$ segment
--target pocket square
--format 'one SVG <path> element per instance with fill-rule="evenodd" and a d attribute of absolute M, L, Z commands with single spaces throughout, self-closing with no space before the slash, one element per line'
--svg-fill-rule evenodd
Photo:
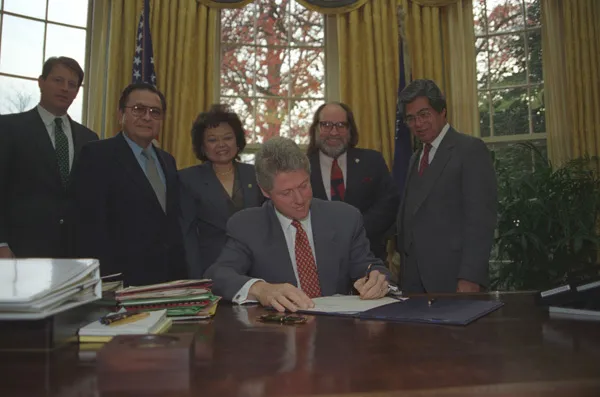
<path fill-rule="evenodd" d="M 370 177 L 365 177 L 364 179 L 363 177 L 362 183 L 368 183 L 372 182 L 372 178 Z"/>

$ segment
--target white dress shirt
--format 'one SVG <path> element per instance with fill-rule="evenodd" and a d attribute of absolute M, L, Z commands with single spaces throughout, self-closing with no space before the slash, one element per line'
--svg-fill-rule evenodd
<path fill-rule="evenodd" d="M 328 200 L 331 200 L 331 172 L 332 164 L 334 159 L 319 151 L 319 157 L 321 172 L 323 183 Z M 345 152 L 337 158 L 339 166 L 342 172 L 344 181 L 344 186 L 346 186 L 347 174 L 347 152 Z"/>
<path fill-rule="evenodd" d="M 283 231 L 290 258 L 293 268 L 298 287 L 301 288 L 296 262 L 295 247 L 295 242 L 297 229 L 292 224 L 293 220 L 285 216 L 275 209 L 276 214 Z M 249 300 L 248 297 L 249 291 L 252 285 L 259 281 L 265 281 L 260 279 L 252 279 L 247 282 L 244 285 L 235 295 L 233 302 L 240 304 L 252 302 L 257 302 L 254 300 Z M 300 223 L 305 232 L 306 232 L 316 265 L 316 261 L 314 241 L 312 230 L 311 216 L 309 211 L 309 215 L 304 219 L 299 221 Z"/>
<path fill-rule="evenodd" d="M 435 154 L 443 139 L 450 127 L 451 126 L 447 123 L 442 129 L 440 133 L 431 143 L 431 147 L 428 158 L 428 165 L 429 163 L 430 165 L 434 158 Z M 419 159 L 419 164 L 423 156 L 424 152 L 422 149 Z"/>
<path fill-rule="evenodd" d="M 73 163 L 74 155 L 74 142 L 69 117 L 65 114 L 59 117 L 54 115 L 48 111 L 38 104 L 37 106 L 37 110 L 45 126 L 48 133 L 53 146 L 55 149 L 55 130 L 56 126 L 55 121 L 56 118 L 60 118 L 62 121 L 62 128 L 67 138 L 68 143 L 69 157 L 69 171 L 71 168 Z"/>

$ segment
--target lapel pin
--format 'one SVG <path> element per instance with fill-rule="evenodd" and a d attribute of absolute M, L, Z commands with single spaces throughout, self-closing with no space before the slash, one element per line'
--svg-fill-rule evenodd
<path fill-rule="evenodd" d="M 361 162 L 360 161 L 360 159 L 356 158 L 355 161 L 357 163 Z"/>
<path fill-rule="evenodd" d="M 248 184 L 248 188 L 252 188 L 252 184 Z"/>

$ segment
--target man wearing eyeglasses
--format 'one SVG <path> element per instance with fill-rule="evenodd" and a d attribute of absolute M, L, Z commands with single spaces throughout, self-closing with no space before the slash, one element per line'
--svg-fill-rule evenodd
<path fill-rule="evenodd" d="M 90 141 L 97 140 L 98 136 L 88 128 L 72 120 L 67 112 L 77 95 L 84 79 L 84 72 L 76 60 L 66 57 L 51 57 L 44 64 L 38 82 L 40 90 L 40 103 L 34 108 L 24 112 L 0 116 L 0 258 L 25 257 L 70 257 L 72 253 L 69 236 L 70 216 L 70 202 L 68 194 L 73 166 L 77 161 L 82 146 Z"/>
<path fill-rule="evenodd" d="M 352 110 L 344 103 L 327 103 L 320 106 L 315 113 L 309 130 L 310 140 L 307 152 L 311 165 L 311 183 L 313 187 L 314 197 L 325 200 L 345 202 L 359 209 L 363 216 L 365 228 L 372 252 L 383 261 L 387 260 L 386 238 L 394 224 L 400 200 L 399 191 L 389 171 L 381 153 L 373 150 L 356 148 L 359 138 Z"/>
<path fill-rule="evenodd" d="M 401 92 L 400 99 L 405 121 L 411 131 L 423 144 L 423 148 L 414 153 L 410 161 L 406 187 L 397 222 L 399 229 L 397 248 L 402 255 L 402 271 L 401 280 L 403 292 L 416 293 L 477 292 L 488 285 L 489 262 L 497 216 L 497 190 L 495 173 L 489 152 L 482 140 L 457 132 L 447 122 L 447 110 L 445 96 L 432 80 L 414 80 Z"/>
<path fill-rule="evenodd" d="M 81 152 L 81 160 L 74 172 L 74 191 L 77 220 L 77 232 L 76 245 L 79 256 L 99 258 L 102 274 L 123 273 L 123 281 L 129 285 L 140 285 L 164 282 L 186 277 L 182 239 L 178 225 L 179 207 L 177 170 L 174 158 L 168 153 L 154 146 L 152 142 L 158 137 L 166 109 L 165 96 L 151 84 L 135 83 L 125 88 L 119 101 L 119 118 L 122 131 L 112 138 L 86 145 Z"/>

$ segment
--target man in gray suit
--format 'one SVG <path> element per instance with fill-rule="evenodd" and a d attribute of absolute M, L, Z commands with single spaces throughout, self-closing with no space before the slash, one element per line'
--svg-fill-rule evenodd
<path fill-rule="evenodd" d="M 409 167 L 406 187 L 397 222 L 399 229 L 397 246 L 402 256 L 402 289 L 404 293 L 477 292 L 488 285 L 489 271 L 489 260 L 497 217 L 497 189 L 495 173 L 488 148 L 481 140 L 455 131 L 446 120 L 446 101 L 441 91 L 432 80 L 415 80 L 402 91 L 400 99 L 405 121 L 411 131 L 423 144 L 423 149 L 413 154 Z"/>
<path fill-rule="evenodd" d="M 310 181 L 310 165 L 307 157 L 293 141 L 285 138 L 273 138 L 263 144 L 257 154 L 255 163 L 258 183 L 265 197 L 271 199 L 259 207 L 242 210 L 231 217 L 227 225 L 228 240 L 219 258 L 204 274 L 214 281 L 213 292 L 235 303 L 258 301 L 265 306 L 271 306 L 279 311 L 305 309 L 315 305 L 310 298 L 339 294 L 349 294 L 354 286 L 363 299 L 377 299 L 387 294 L 389 273 L 381 261 L 372 255 L 360 212 L 349 204 L 313 199 Z"/>
<path fill-rule="evenodd" d="M 41 94 L 40 103 L 34 108 L 25 112 L 0 116 L 0 258 L 21 257 L 51 257 L 55 258 L 72 256 L 71 233 L 71 201 L 68 196 L 72 170 L 78 159 L 81 148 L 87 143 L 99 138 L 95 133 L 70 118 L 67 112 L 78 93 L 85 74 L 76 60 L 66 57 L 51 57 L 44 64 L 38 82 Z"/>

